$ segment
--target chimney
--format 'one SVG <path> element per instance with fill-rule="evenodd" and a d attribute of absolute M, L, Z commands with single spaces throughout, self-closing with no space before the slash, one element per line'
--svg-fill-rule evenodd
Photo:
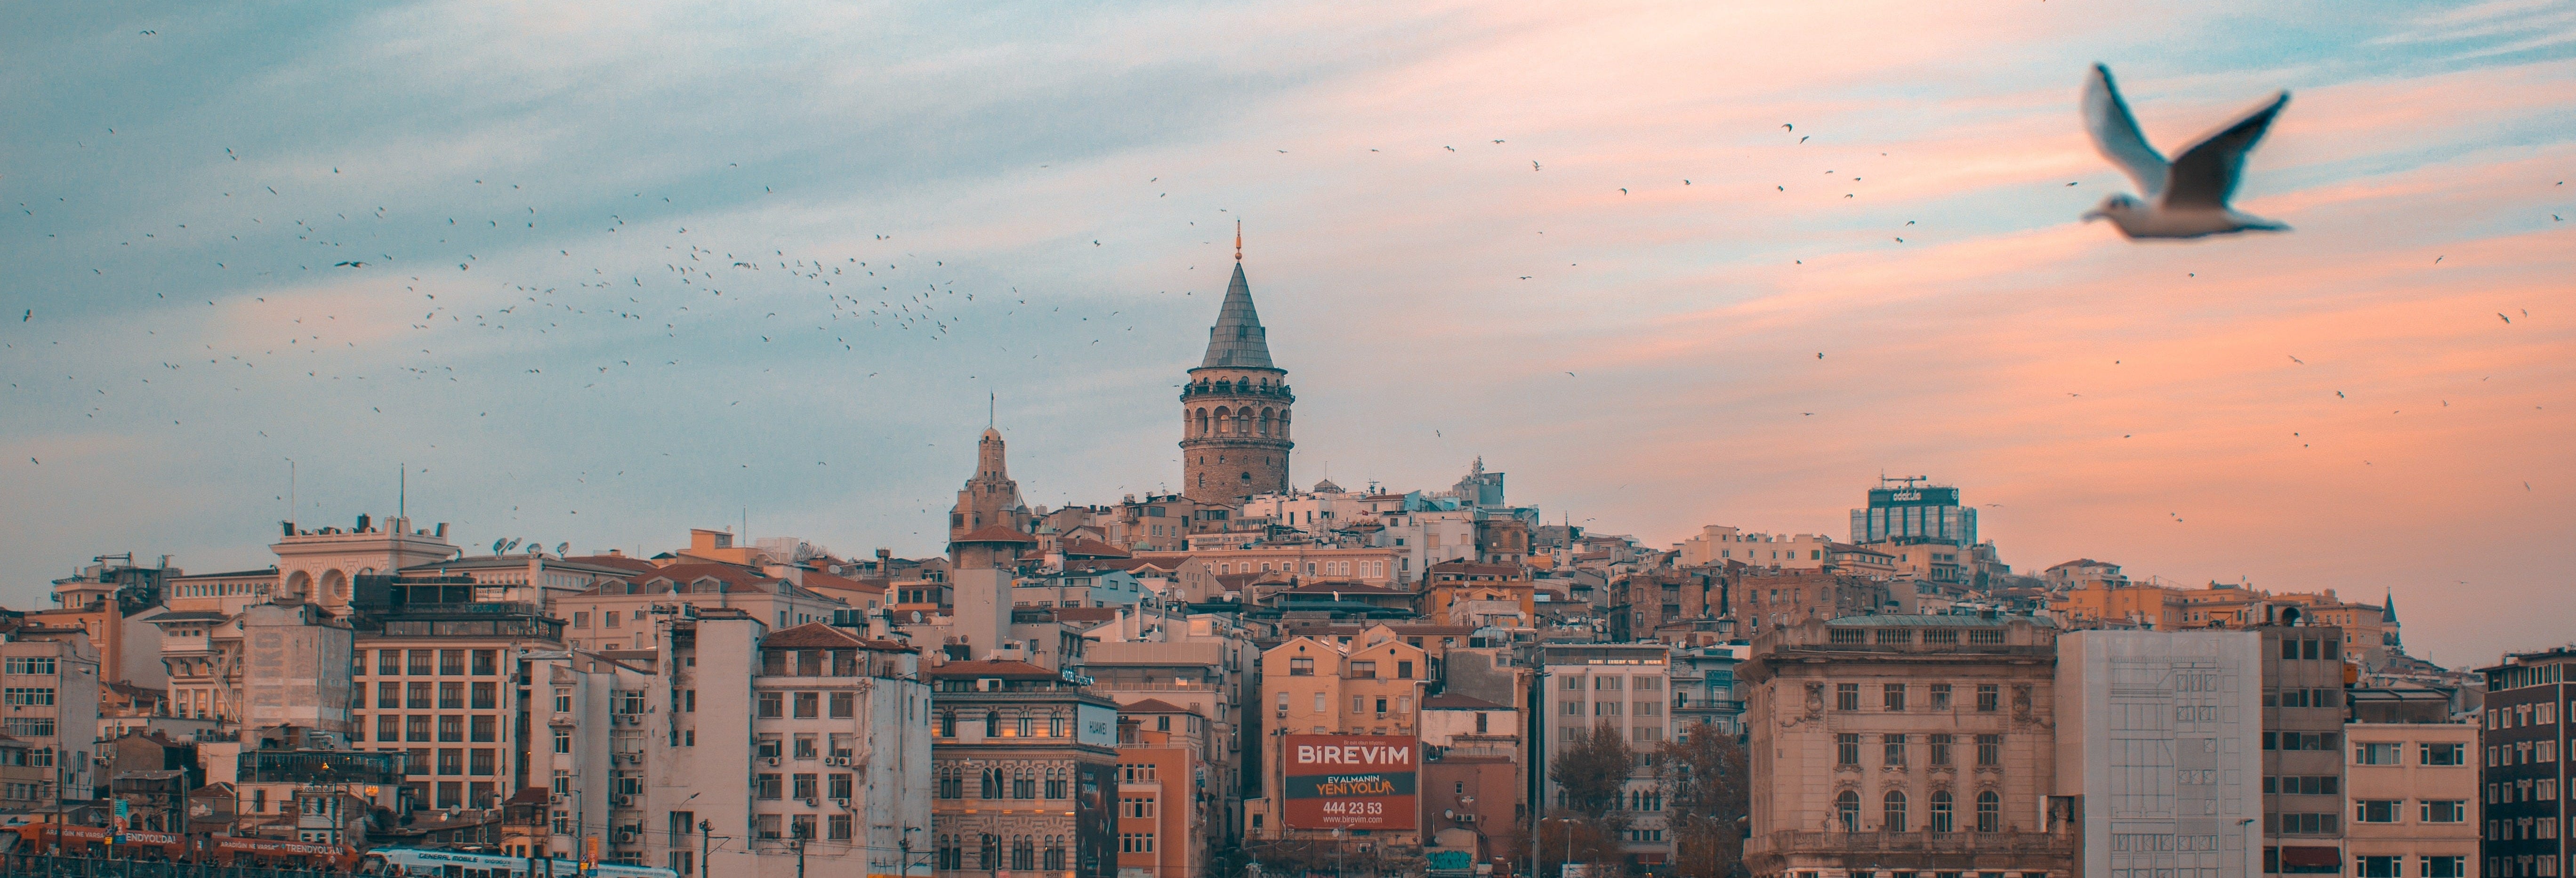
<path fill-rule="evenodd" d="M 358 533 L 365 533 L 369 531 L 371 519 L 369 515 L 362 513 L 357 516 L 355 526 L 353 532 Z"/>
<path fill-rule="evenodd" d="M 285 520 L 280 521 L 282 537 L 291 537 L 295 535 L 294 522 Z"/>
<path fill-rule="evenodd" d="M 890 548 L 877 548 L 875 553 L 877 566 L 876 575 L 882 578 L 891 578 L 890 566 L 891 554 Z"/>

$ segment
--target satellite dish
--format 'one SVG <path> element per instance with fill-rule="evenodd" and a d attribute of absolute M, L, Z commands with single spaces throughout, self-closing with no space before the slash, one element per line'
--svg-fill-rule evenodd
<path fill-rule="evenodd" d="M 554 553 L 559 556 L 564 556 L 569 548 L 569 542 L 558 542 Z"/>
<path fill-rule="evenodd" d="M 920 610 L 915 610 L 911 612 L 911 621 L 914 623 L 919 623 L 923 621 L 923 616 Z"/>
<path fill-rule="evenodd" d="M 492 546 L 493 552 L 496 556 L 504 552 L 506 540 L 500 539 L 496 539 Z"/>
<path fill-rule="evenodd" d="M 510 538 L 505 547 L 505 551 L 509 550 L 513 550 L 520 545 L 522 539 L 516 538 Z"/>

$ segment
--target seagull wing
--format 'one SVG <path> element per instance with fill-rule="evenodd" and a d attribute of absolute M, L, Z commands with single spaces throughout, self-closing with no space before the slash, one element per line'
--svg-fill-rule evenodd
<path fill-rule="evenodd" d="M 2160 197 L 2168 172 L 2168 163 L 2146 140 L 2113 83 L 2106 65 L 2097 64 L 2088 80 L 2082 103 L 2082 110 L 2087 129 L 2099 151 L 2133 180 L 2147 199 Z"/>
<path fill-rule="evenodd" d="M 2186 149 L 2172 164 L 2170 172 L 2171 185 L 2164 194 L 2164 206 L 2172 208 L 2224 209 L 2238 182 L 2245 155 L 2264 137 L 2269 125 L 2288 101 L 2289 95 L 2285 90 L 2270 102 Z"/>

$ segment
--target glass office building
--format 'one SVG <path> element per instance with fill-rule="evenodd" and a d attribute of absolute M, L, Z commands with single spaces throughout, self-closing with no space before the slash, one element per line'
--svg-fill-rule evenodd
<path fill-rule="evenodd" d="M 1880 487 L 1868 491 L 1868 506 L 1850 510 L 1851 542 L 1860 545 L 1894 540 L 1939 542 L 1965 547 L 1977 544 L 1976 509 L 1961 506 L 1956 487 L 1929 485 L 1921 476 L 1901 479 L 1883 479 Z"/>

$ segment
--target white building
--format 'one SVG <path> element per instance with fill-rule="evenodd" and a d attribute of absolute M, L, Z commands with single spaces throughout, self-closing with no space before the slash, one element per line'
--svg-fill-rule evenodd
<path fill-rule="evenodd" d="M 2060 634 L 2056 685 L 2058 798 L 2074 797 L 2083 819 L 2080 875 L 2117 878 L 2254 878 L 2261 868 L 2259 845 L 2253 843 L 2263 809 L 2260 790 L 2263 668 L 2259 633 L 2235 631 L 2167 632 L 2096 630 Z"/>
<path fill-rule="evenodd" d="M 1543 712 L 1541 742 L 1533 769 L 1543 773 L 1572 735 L 1601 725 L 1620 729 L 1632 750 L 1651 752 L 1674 738 L 1670 710 L 1671 648 L 1659 643 L 1619 644 L 1551 644 L 1543 648 L 1535 707 Z M 1662 810 L 1660 786 L 1650 767 L 1638 766 L 1626 781 L 1626 802 L 1643 807 L 1630 808 L 1630 826 L 1620 848 L 1632 863 L 1670 863 L 1674 848 Z M 1563 787 L 1556 778 L 1547 777 L 1542 789 L 1548 812 L 1565 806 Z"/>
<path fill-rule="evenodd" d="M 1788 534 L 1748 533 L 1730 526 L 1708 525 L 1699 534 L 1674 545 L 1682 566 L 1699 566 L 1737 561 L 1753 566 L 1792 569 L 1821 569 L 1832 558 L 1833 539 L 1820 534 Z"/>

